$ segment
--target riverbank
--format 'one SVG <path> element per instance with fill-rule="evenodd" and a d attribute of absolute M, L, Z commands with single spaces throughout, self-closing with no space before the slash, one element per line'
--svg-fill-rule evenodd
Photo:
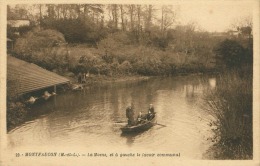
<path fill-rule="evenodd" d="M 93 75 L 91 74 L 90 76 L 86 78 L 86 82 L 84 83 L 79 83 L 85 86 L 89 86 L 92 85 L 108 83 L 119 82 L 131 82 L 138 81 L 147 80 L 152 77 L 150 76 L 132 75 L 119 75 L 115 76 L 97 75 Z M 68 78 L 71 82 L 73 84 L 79 84 L 78 82 L 78 78 L 76 76 L 72 77 L 67 77 L 69 76 L 65 77 Z"/>

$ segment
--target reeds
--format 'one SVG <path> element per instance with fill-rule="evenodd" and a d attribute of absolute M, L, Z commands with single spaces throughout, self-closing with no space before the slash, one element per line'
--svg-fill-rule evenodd
<path fill-rule="evenodd" d="M 208 89 L 205 97 L 206 107 L 207 111 L 215 118 L 209 125 L 213 128 L 214 136 L 211 141 L 215 143 L 215 158 L 224 159 L 248 159 L 252 158 L 252 151 L 253 147 L 252 138 L 252 74 L 248 69 L 248 73 L 240 71 L 233 71 L 235 70 L 220 74 L 217 78 L 217 86 L 215 90 Z"/>

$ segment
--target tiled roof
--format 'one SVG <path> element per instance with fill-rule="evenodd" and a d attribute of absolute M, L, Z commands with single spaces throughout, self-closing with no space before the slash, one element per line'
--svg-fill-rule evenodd
<path fill-rule="evenodd" d="M 64 84 L 69 82 L 70 81 L 66 78 L 52 72 L 46 70 L 34 64 L 23 61 L 11 56 L 7 56 L 7 95 L 10 96 L 19 95 L 27 93 L 56 85 Z"/>

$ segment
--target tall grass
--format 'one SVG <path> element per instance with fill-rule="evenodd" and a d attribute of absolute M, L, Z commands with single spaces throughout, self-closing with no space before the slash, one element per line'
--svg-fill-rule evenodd
<path fill-rule="evenodd" d="M 220 74 L 217 79 L 217 85 L 216 89 L 212 90 L 208 89 L 206 95 L 207 93 L 205 100 L 206 104 L 206 108 L 210 114 L 214 117 L 214 121 L 208 125 L 213 127 L 214 136 L 211 141 L 215 142 L 214 147 L 214 158 L 221 159 L 252 159 L 253 146 L 252 133 L 252 74 L 250 71 L 246 72 L 233 70 L 226 73 Z"/>

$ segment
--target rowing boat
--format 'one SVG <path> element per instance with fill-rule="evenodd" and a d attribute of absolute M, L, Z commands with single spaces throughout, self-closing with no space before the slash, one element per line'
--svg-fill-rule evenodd
<path fill-rule="evenodd" d="M 120 128 L 123 133 L 127 133 L 138 132 L 147 130 L 153 126 L 156 125 L 155 119 L 156 120 L 155 114 L 151 120 L 147 120 L 143 119 L 141 122 L 142 123 L 136 124 L 138 125 L 131 126 L 127 124 L 127 125 L 121 128 Z"/>

